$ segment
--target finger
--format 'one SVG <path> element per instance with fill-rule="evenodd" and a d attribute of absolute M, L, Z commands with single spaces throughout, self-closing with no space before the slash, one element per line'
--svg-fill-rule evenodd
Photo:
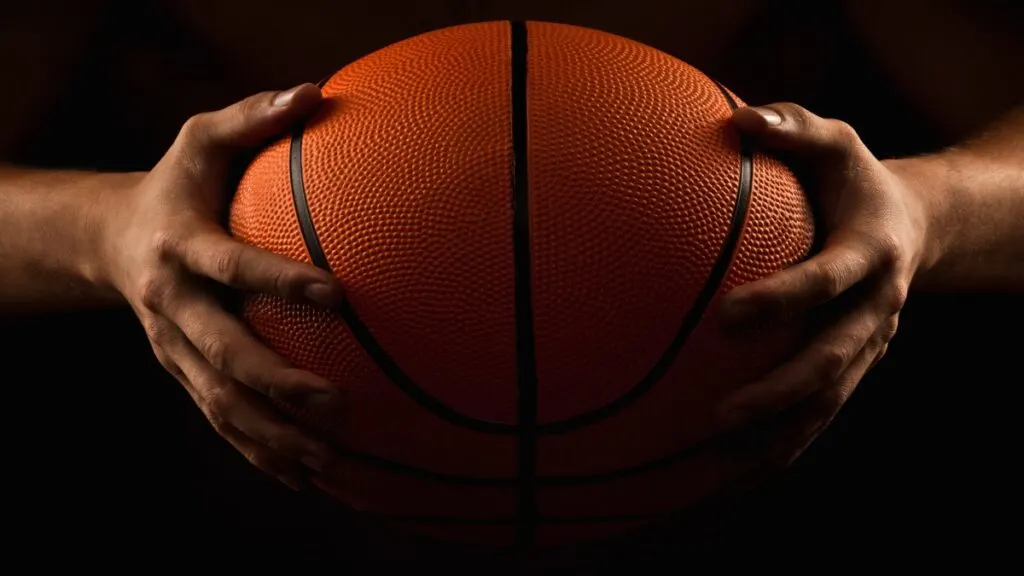
<path fill-rule="evenodd" d="M 834 419 L 866 373 L 883 346 L 878 339 L 873 339 L 850 364 L 834 386 L 817 391 L 802 402 L 807 408 L 802 414 L 803 422 L 794 424 L 796 431 L 791 433 L 787 441 L 779 441 L 768 465 L 776 469 L 790 465 L 805 452 L 817 437 Z"/>
<path fill-rule="evenodd" d="M 712 471 L 711 482 L 713 492 L 712 497 L 727 495 L 752 489 L 785 468 L 789 459 L 787 455 L 814 438 L 824 427 L 825 407 L 815 401 L 806 400 L 798 403 L 772 418 L 755 422 L 751 425 L 732 429 L 720 437 L 712 441 L 699 453 L 698 458 L 708 462 L 701 468 Z"/>
<path fill-rule="evenodd" d="M 240 242 L 218 228 L 199 233 L 182 246 L 179 256 L 188 269 L 195 273 L 234 288 L 254 292 L 272 294 L 294 301 L 303 301 L 317 306 L 330 307 L 340 303 L 344 294 L 339 281 L 331 273 L 311 265 Z"/>
<path fill-rule="evenodd" d="M 888 344 L 884 344 L 879 350 L 875 357 L 872 361 L 869 367 L 869 371 L 874 369 L 877 365 L 883 358 L 887 352 L 888 348 Z"/>
<path fill-rule="evenodd" d="M 190 393 L 218 432 L 223 434 L 231 429 L 239 431 L 276 454 L 300 461 L 318 472 L 333 457 L 331 449 L 324 443 L 303 432 L 298 428 L 283 421 L 278 413 L 268 406 L 263 398 L 219 373 L 182 337 L 165 350 L 173 359 L 181 374 L 189 384 Z"/>
<path fill-rule="evenodd" d="M 853 242 L 845 242 L 840 238 L 829 241 L 818 254 L 807 260 L 757 281 L 737 287 L 723 297 L 718 316 L 728 332 L 736 332 L 741 327 L 802 311 L 822 304 L 837 297 L 868 276 L 873 268 L 873 257 Z"/>
<path fill-rule="evenodd" d="M 811 343 L 792 359 L 773 370 L 762 379 L 740 389 L 724 402 L 722 415 L 725 425 L 736 426 L 769 416 L 795 403 L 819 389 L 827 387 L 838 380 L 876 332 L 884 318 L 877 311 L 873 300 L 868 300 L 847 312 L 813 339 Z"/>
<path fill-rule="evenodd" d="M 189 350 L 189 344 L 179 331 L 176 338 L 172 334 L 177 331 L 170 322 L 155 316 L 148 316 L 144 322 L 147 331 L 159 335 L 150 340 L 157 358 L 162 366 L 181 383 L 207 418 L 215 430 L 257 467 L 296 490 L 302 490 L 308 483 L 304 475 L 299 472 L 298 467 L 273 451 L 266 443 L 262 444 L 248 437 L 214 410 L 219 408 L 208 399 L 214 397 L 213 390 L 208 386 L 195 386 L 187 375 L 192 373 L 199 382 L 204 382 L 196 357 L 195 349 Z M 188 367 L 187 371 L 181 367 L 182 363 Z M 319 452 L 315 450 L 310 452 L 319 456 Z M 315 447 L 317 442 L 310 440 Z M 183 362 L 174 358 L 182 358 Z M 311 467 L 309 462 L 303 462 Z"/>
<path fill-rule="evenodd" d="M 758 144 L 770 150 L 788 153 L 805 158 L 829 158 L 838 160 L 847 159 L 861 151 L 863 146 L 855 130 L 846 123 L 835 119 L 822 118 L 794 103 L 776 103 L 763 106 L 738 108 L 733 114 L 733 123 L 738 129 L 757 140 Z"/>
<path fill-rule="evenodd" d="M 889 344 L 894 337 L 897 331 L 899 314 L 897 313 L 889 317 L 879 328 L 876 333 L 875 337 L 880 344 L 874 358 L 868 368 L 868 371 L 873 370 L 885 355 L 887 353 Z"/>
<path fill-rule="evenodd" d="M 287 458 L 275 453 L 272 449 L 254 440 L 239 430 L 228 425 L 217 431 L 231 444 L 253 465 L 265 473 L 277 479 L 294 490 L 299 491 L 306 489 L 309 485 L 309 474 L 304 472 L 292 461 Z"/>
<path fill-rule="evenodd" d="M 241 400 L 238 404 L 232 419 L 232 424 L 249 437 L 277 453 L 289 456 L 316 472 L 321 472 L 328 463 L 334 460 L 334 453 L 327 444 L 314 438 L 297 427 L 282 420 L 278 413 L 267 404 L 265 399 L 260 397 L 253 391 L 236 385 L 236 390 Z"/>
<path fill-rule="evenodd" d="M 296 404 L 309 402 L 315 405 L 324 405 L 336 400 L 337 388 L 320 376 L 294 367 L 259 341 L 239 319 L 223 310 L 211 295 L 195 287 L 188 286 L 175 298 L 170 298 L 163 304 L 162 311 L 184 335 L 203 360 L 219 373 L 256 390 L 267 397 Z"/>
<path fill-rule="evenodd" d="M 703 452 L 711 457 L 714 463 L 708 468 L 716 471 L 715 483 L 725 493 L 747 490 L 790 467 L 832 422 L 853 391 L 880 347 L 881 338 L 865 346 L 834 385 L 817 391 L 771 418 L 759 421 L 747 427 L 736 428 L 708 446 Z"/>
<path fill-rule="evenodd" d="M 191 392 L 191 384 L 185 377 L 181 369 L 168 351 L 181 345 L 174 340 L 181 340 L 185 338 L 170 321 L 156 314 L 146 312 L 139 315 L 140 319 L 158 363 L 172 376 L 181 383 Z"/>
<path fill-rule="evenodd" d="M 193 158 L 221 157 L 221 153 L 260 146 L 268 140 L 285 132 L 299 121 L 309 116 L 321 106 L 322 94 L 317 86 L 307 83 L 282 92 L 264 92 L 251 96 L 220 110 L 198 114 L 189 119 L 183 127 L 176 143 Z"/>

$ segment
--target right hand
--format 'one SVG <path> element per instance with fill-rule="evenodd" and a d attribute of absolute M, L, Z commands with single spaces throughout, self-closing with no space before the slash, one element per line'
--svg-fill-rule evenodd
<path fill-rule="evenodd" d="M 104 235 L 104 269 L 109 282 L 126 298 L 142 323 L 158 360 L 183 385 L 218 433 L 238 449 L 252 464 L 297 490 L 307 485 L 310 470 L 319 471 L 332 457 L 329 446 L 284 419 L 269 399 L 296 404 L 319 405 L 336 401 L 336 389 L 326 379 L 294 367 L 259 341 L 240 320 L 222 308 L 213 291 L 217 284 L 240 290 L 267 293 L 314 305 L 331 306 L 343 297 L 339 282 L 327 271 L 235 241 L 220 224 L 230 199 L 230 169 L 241 153 L 253 151 L 318 110 L 322 100 L 317 87 L 306 84 L 283 93 L 261 93 L 218 111 L 196 115 L 186 122 L 170 149 L 150 172 L 141 175 L 133 187 L 113 198 Z"/>

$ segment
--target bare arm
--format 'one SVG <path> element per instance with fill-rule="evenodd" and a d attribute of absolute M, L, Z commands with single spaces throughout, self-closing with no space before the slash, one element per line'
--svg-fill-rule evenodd
<path fill-rule="evenodd" d="M 1024 105 L 1011 112 L 975 137 L 960 145 L 934 155 L 886 162 L 893 171 L 904 176 L 932 208 L 933 220 L 930 224 L 932 243 L 914 283 L 915 289 L 938 290 L 1001 290 L 1024 291 Z"/>
<path fill-rule="evenodd" d="M 102 200 L 130 186 L 139 176 L 131 174 L 105 174 L 78 172 L 43 172 L 0 166 L 0 277 L 0 312 L 15 312 L 39 308 L 51 309 L 121 302 L 118 292 L 99 282 L 99 260 L 98 229 L 103 209 Z"/>
<path fill-rule="evenodd" d="M 885 161 L 887 166 L 906 180 L 924 199 L 933 218 L 929 225 L 931 241 L 913 285 L 914 289 L 941 290 L 1024 290 L 1024 164 L 1024 76 L 1013 72 L 1024 66 L 1024 38 L 1018 33 L 1022 8 L 1006 2 L 970 2 L 963 0 L 907 0 L 895 3 L 882 0 L 848 0 L 845 5 L 856 34 L 888 74 L 895 87 L 915 104 L 950 143 L 962 143 L 939 153 L 917 158 Z"/>
<path fill-rule="evenodd" d="M 137 315 L 159 363 L 179 380 L 219 433 L 258 467 L 297 489 L 307 483 L 310 470 L 319 470 L 334 457 L 329 446 L 281 417 L 270 398 L 290 401 L 306 410 L 335 403 L 337 388 L 329 381 L 296 367 L 262 343 L 244 321 L 221 306 L 214 284 L 329 306 L 337 304 L 342 289 L 333 275 L 316 267 L 236 241 L 222 228 L 220 216 L 230 188 L 224 184 L 239 156 L 280 135 L 315 112 L 322 102 L 318 88 L 305 84 L 291 91 L 262 93 L 218 111 L 200 113 L 187 121 L 162 159 L 147 173 L 107 174 L 0 169 L 0 313 L 125 301 Z"/>
<path fill-rule="evenodd" d="M 50 172 L 17 168 L 4 164 L 31 138 L 33 132 L 67 90 L 100 25 L 105 3 L 62 0 L 45 0 L 40 2 L 24 3 L 5 11 L 0 23 L 0 74 L 5 78 L 17 78 L 17 84 L 0 92 L 0 280 L 0 313 L 17 312 L 41 308 L 56 308 L 115 301 L 115 292 L 96 285 L 95 227 L 97 220 L 97 203 L 100 197 L 124 184 L 132 176 L 94 174 L 82 172 Z"/>

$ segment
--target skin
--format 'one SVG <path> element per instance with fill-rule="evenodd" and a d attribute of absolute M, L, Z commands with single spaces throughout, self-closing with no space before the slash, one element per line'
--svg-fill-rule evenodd
<path fill-rule="evenodd" d="M 720 311 L 725 327 L 734 329 L 781 320 L 805 312 L 824 321 L 822 329 L 790 360 L 734 394 L 722 408 L 723 421 L 744 431 L 762 435 L 759 445 L 772 447 L 751 459 L 772 470 L 793 462 L 834 418 L 868 370 L 884 356 L 897 328 L 901 309 L 912 291 L 1024 291 L 1024 230 L 1018 225 L 1024 211 L 1024 108 L 1016 108 L 977 137 L 956 148 L 931 156 L 880 161 L 867 149 L 850 126 L 840 121 L 819 118 L 791 103 L 737 110 L 734 125 L 811 177 L 813 198 L 827 235 L 823 248 L 814 257 L 768 278 L 736 288 L 724 298 Z M 740 458 L 745 468 L 753 462 Z"/>
<path fill-rule="evenodd" d="M 210 284 L 274 294 L 327 307 L 342 297 L 343 287 L 323 271 L 234 242 L 219 224 L 229 197 L 231 163 L 314 112 L 321 102 L 317 87 L 305 83 L 288 92 L 262 92 L 225 108 L 191 116 L 165 154 L 149 172 L 101 173 L 38 170 L 8 166 L 0 169 L 0 309 L 9 314 L 69 307 L 128 305 L 136 312 L 162 365 L 181 382 L 218 432 L 259 468 L 297 489 L 307 485 L 311 474 L 330 472 L 331 451 L 322 442 L 283 419 L 272 407 L 270 398 L 313 403 L 340 402 L 328 381 L 294 367 L 260 344 L 237 320 L 219 306 Z M 738 431 L 699 457 L 712 460 L 724 486 L 788 465 L 827 426 L 869 368 L 884 355 L 907 295 L 916 290 L 1024 290 L 1024 211 L 1024 114 L 1007 110 L 1022 92 L 998 91 L 999 74 L 962 65 L 978 92 L 1017 94 L 957 113 L 966 96 L 953 90 L 922 91 L 921 106 L 946 110 L 935 124 L 962 144 L 932 155 L 884 161 L 874 157 L 848 123 L 819 117 L 792 102 L 738 110 L 733 125 L 806 176 L 827 240 L 821 252 L 805 262 L 762 281 L 737 288 L 722 301 L 721 322 L 740 339 L 747 327 L 809 310 L 822 319 L 822 329 L 795 357 L 736 394 L 721 409 L 722 422 Z M 44 75 L 4 101 L 0 144 L 6 152 L 16 149 L 58 91 L 56 73 Z M 913 60 L 900 60 L 901 49 L 863 32 L 897 78 L 918 69 Z M 55 70 L 74 66 L 75 51 L 44 45 L 45 62 Z M 90 37 L 84 13 L 66 32 L 67 42 Z M 853 19 L 870 20 L 870 1 L 849 8 Z M 187 17 L 205 22 L 185 1 L 179 5 Z M 276 82 L 288 76 L 286 67 L 266 72 Z M 934 95 L 950 93 L 951 104 Z M 227 34 L 217 41 L 232 45 Z"/>

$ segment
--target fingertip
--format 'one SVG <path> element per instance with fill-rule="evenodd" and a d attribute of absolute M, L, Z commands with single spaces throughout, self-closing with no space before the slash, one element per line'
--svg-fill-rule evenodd
<path fill-rule="evenodd" d="M 743 322 L 743 318 L 747 316 L 750 308 L 748 298 L 742 293 L 737 293 L 735 290 L 723 296 L 718 307 L 718 317 L 721 322 L 728 326 Z"/>
<path fill-rule="evenodd" d="M 293 106 L 304 108 L 311 108 L 320 104 L 323 99 L 323 94 L 321 88 L 315 84 L 311 83 L 305 83 L 294 88 L 295 92 L 293 99 Z"/>
<path fill-rule="evenodd" d="M 285 371 L 279 379 L 280 384 L 273 389 L 275 397 L 283 401 L 296 406 L 306 406 L 312 408 L 321 408 L 338 405 L 342 400 L 340 390 L 329 381 L 314 374 L 297 368 L 293 368 Z"/>
<path fill-rule="evenodd" d="M 314 84 L 308 83 L 304 83 L 278 93 L 274 95 L 271 101 L 272 106 L 276 108 L 306 108 L 318 102 L 322 99 L 322 93 L 319 87 Z"/>
<path fill-rule="evenodd" d="M 306 483 L 296 475 L 287 474 L 289 475 L 282 475 L 278 476 L 279 481 L 280 481 L 294 491 L 299 492 L 303 491 L 306 487 Z"/>
<path fill-rule="evenodd" d="M 748 107 L 739 108 L 733 112 L 733 123 L 740 129 L 752 133 L 756 133 L 781 125 L 782 121 L 782 117 L 780 113 L 769 107 Z"/>
<path fill-rule="evenodd" d="M 754 327 L 769 321 L 779 313 L 781 305 L 773 298 L 766 297 L 759 282 L 739 287 L 724 296 L 719 306 L 717 315 L 720 325 L 728 336 L 740 336 L 745 334 Z"/>
<path fill-rule="evenodd" d="M 326 280 L 316 280 L 306 285 L 303 289 L 303 294 L 305 298 L 315 305 L 329 308 L 340 304 L 344 298 L 344 291 L 340 284 L 336 281 Z"/>
<path fill-rule="evenodd" d="M 719 407 L 717 414 L 720 424 L 728 429 L 736 428 L 754 423 L 778 411 L 773 395 L 763 382 L 755 382 L 744 387 L 726 398 Z"/>

